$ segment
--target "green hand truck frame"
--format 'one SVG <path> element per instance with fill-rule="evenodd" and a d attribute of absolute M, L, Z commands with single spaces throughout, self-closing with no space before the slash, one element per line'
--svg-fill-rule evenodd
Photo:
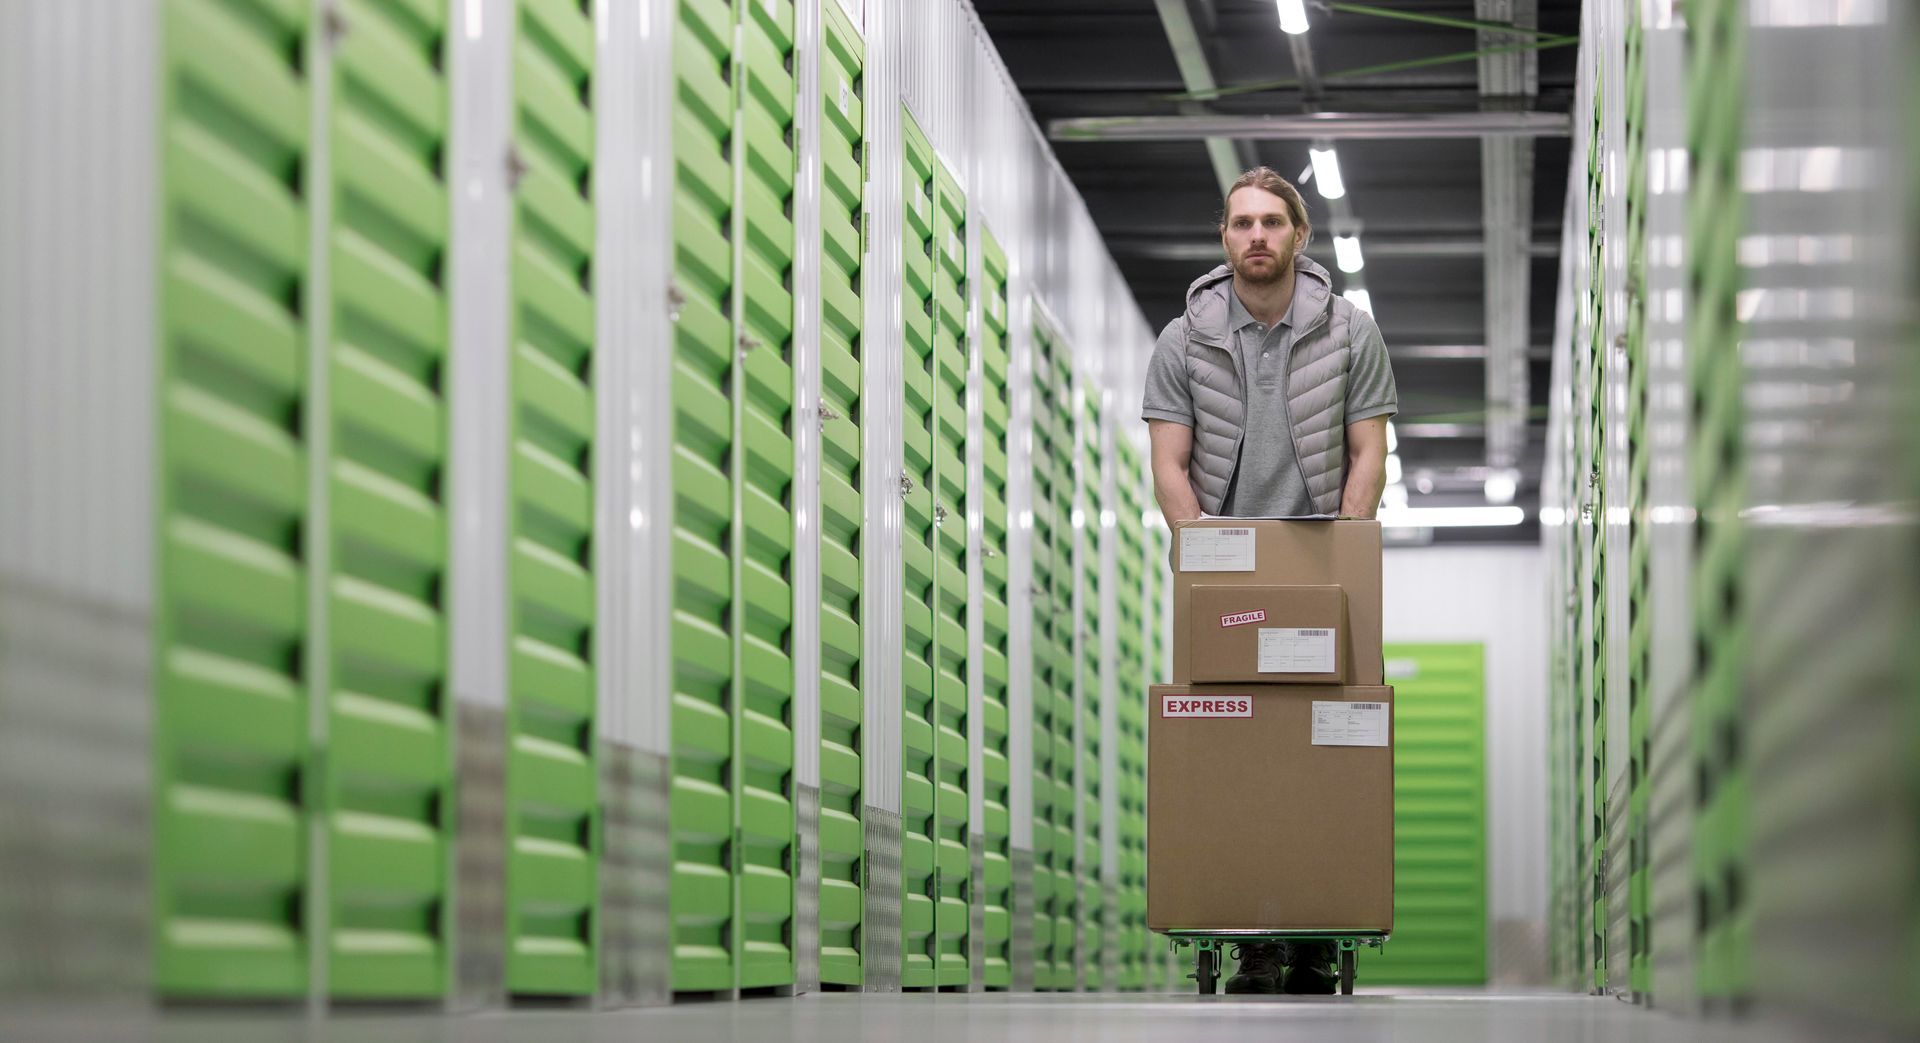
<path fill-rule="evenodd" d="M 1273 942 L 1332 942 L 1338 953 L 1340 995 L 1351 996 L 1354 988 L 1358 950 L 1363 947 L 1382 950 L 1390 936 L 1389 932 L 1370 931 L 1172 930 L 1164 932 L 1175 951 L 1191 946 L 1195 949 L 1196 972 L 1188 977 L 1197 981 L 1199 994 L 1208 995 L 1217 993 L 1224 947 L 1231 945 Z"/>

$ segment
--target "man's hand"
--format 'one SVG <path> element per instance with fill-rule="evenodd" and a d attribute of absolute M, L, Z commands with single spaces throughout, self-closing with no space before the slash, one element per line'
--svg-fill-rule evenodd
<path fill-rule="evenodd" d="M 1380 416 L 1349 423 L 1345 428 L 1346 448 L 1345 474 L 1340 515 L 1345 518 L 1374 519 L 1385 484 L 1385 461 L 1387 454 L 1387 416 Z"/>

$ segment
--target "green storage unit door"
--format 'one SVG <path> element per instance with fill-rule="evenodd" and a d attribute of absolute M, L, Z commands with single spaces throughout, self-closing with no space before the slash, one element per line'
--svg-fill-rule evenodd
<path fill-rule="evenodd" d="M 1094 395 L 1083 395 L 1076 462 L 1080 485 L 1075 507 L 1082 535 L 1079 560 L 1081 617 L 1077 622 L 1080 663 L 1078 675 L 1079 743 L 1080 846 L 1077 868 L 1081 898 L 1078 918 L 1085 989 L 1103 989 L 1101 956 L 1105 942 L 1104 830 L 1102 792 L 1102 756 L 1103 672 L 1099 624 L 1102 542 L 1100 484 L 1104 463 L 1101 410 Z"/>
<path fill-rule="evenodd" d="M 511 249 L 512 333 L 509 499 L 511 511 L 508 803 L 508 990 L 521 994 L 592 995 L 596 985 L 598 805 L 593 647 L 595 616 L 592 461 L 595 409 L 592 381 L 595 316 L 591 294 L 594 221 L 592 197 L 593 115 L 589 105 L 595 42 L 591 0 L 519 0 L 515 35 L 513 146 L 521 173 L 514 194 Z"/>
<path fill-rule="evenodd" d="M 1080 883 L 1076 850 L 1078 773 L 1075 633 L 1079 623 L 1074 610 L 1076 543 L 1074 526 L 1076 459 L 1072 364 L 1068 348 L 1055 340 L 1049 355 L 1048 402 L 1054 436 L 1054 455 L 1041 465 L 1049 467 L 1056 527 L 1050 601 L 1056 610 L 1052 654 L 1054 704 L 1052 737 L 1054 781 L 1053 811 L 1054 921 L 1051 934 L 1054 987 L 1060 990 L 1075 990 L 1081 942 L 1079 931 Z"/>
<path fill-rule="evenodd" d="M 307 392 L 309 88 L 301 69 L 310 27 L 306 4 L 172 0 L 162 8 L 161 193 L 159 451 L 154 748 L 155 988 L 165 997 L 293 997 L 307 991 L 308 802 L 307 571 L 308 450 L 302 428 Z"/>
<path fill-rule="evenodd" d="M 1696 648 L 1692 731 L 1696 805 L 1694 860 L 1698 934 L 1696 970 L 1700 997 L 1709 1001 L 1733 1001 L 1748 989 L 1751 912 L 1746 899 L 1747 770 L 1740 674 L 1747 660 L 1741 511 L 1746 502 L 1741 331 L 1736 302 L 1742 282 L 1737 249 L 1745 220 L 1739 177 L 1744 124 L 1746 5 L 1725 0 L 1701 0 L 1690 5 L 1687 60 L 1690 167 L 1688 201 L 1691 328 L 1689 339 L 1694 440 L 1689 469 L 1698 511 L 1693 589 Z"/>
<path fill-rule="evenodd" d="M 1582 633 L 1588 670 L 1584 694 L 1589 743 L 1586 835 L 1590 909 L 1587 930 L 1592 988 L 1607 988 L 1609 907 L 1608 855 L 1614 815 L 1608 790 L 1611 775 L 1607 754 L 1610 745 L 1608 697 L 1608 601 L 1606 520 L 1608 501 L 1606 482 L 1607 408 L 1604 392 L 1611 349 L 1606 340 L 1608 302 L 1602 279 L 1596 278 L 1589 284 L 1587 372 L 1588 402 L 1584 464 L 1590 476 L 1588 505 L 1581 531 L 1586 544 L 1589 612 Z M 1606 194 L 1602 150 L 1590 152 L 1588 271 L 1597 275 L 1607 269 L 1603 226 Z M 1594 106 L 1591 139 L 1604 141 L 1602 106 Z M 1596 78 L 1596 97 L 1604 97 L 1605 81 Z"/>
<path fill-rule="evenodd" d="M 1057 764 L 1053 753 L 1060 680 L 1056 669 L 1058 633 L 1070 620 L 1054 597 L 1062 516 L 1057 512 L 1053 460 L 1061 451 L 1054 415 L 1051 382 L 1054 342 L 1044 324 L 1033 328 L 1031 494 L 1033 522 L 1031 535 L 1032 585 L 1031 594 L 1032 660 L 1031 665 L 1032 739 L 1033 889 L 1034 979 L 1036 990 L 1055 988 L 1054 931 L 1057 906 L 1064 891 L 1056 868 L 1061 857 L 1056 844 L 1057 820 L 1064 812 L 1055 802 Z"/>
<path fill-rule="evenodd" d="M 793 302 L 791 291 L 795 241 L 791 212 L 796 175 L 792 143 L 797 91 L 792 73 L 794 0 L 757 0 L 738 5 L 736 156 L 743 164 L 736 210 L 736 317 L 738 433 L 733 477 L 737 484 L 736 596 L 739 607 L 737 748 L 738 796 L 736 828 L 740 929 L 738 942 L 739 988 L 750 989 L 790 985 L 794 979 L 792 940 L 795 846 L 792 624 L 793 600 L 790 578 L 794 536 L 792 508 Z"/>
<path fill-rule="evenodd" d="M 936 986 L 936 837 L 939 829 L 936 792 L 938 773 L 936 734 L 937 611 L 934 444 L 936 419 L 935 342 L 935 159 L 927 139 L 903 108 L 903 360 L 904 407 L 902 433 L 905 471 L 903 476 L 902 755 L 902 986 L 912 988 Z"/>
<path fill-rule="evenodd" d="M 448 984 L 449 842 L 452 809 L 445 594 L 448 551 L 446 503 L 448 323 L 444 277 L 449 235 L 448 195 L 441 164 L 448 128 L 448 92 L 442 56 L 447 14 L 445 0 L 347 0 L 340 8 L 350 27 L 334 55 L 330 137 L 333 195 L 328 247 L 332 301 L 328 350 L 330 571 L 326 596 L 329 640 L 328 751 L 324 776 L 330 992 L 341 998 L 425 998 L 444 994 Z"/>
<path fill-rule="evenodd" d="M 981 569 L 983 573 L 982 620 L 982 777 L 984 820 L 980 825 L 983 844 L 984 984 L 992 990 L 1011 987 L 1012 850 L 1010 828 L 1009 663 L 1008 430 L 1010 416 L 1009 357 L 1007 346 L 1008 268 L 1005 254 L 984 227 L 980 236 L 983 275 L 980 336 L 982 375 L 983 484 Z"/>
<path fill-rule="evenodd" d="M 820 974 L 822 983 L 856 986 L 862 983 L 862 926 L 864 864 L 862 562 L 863 520 L 862 429 L 864 424 L 862 271 L 864 202 L 863 43 L 837 4 L 826 3 L 821 71 L 822 107 L 821 401 L 823 409 L 821 483 L 821 623 Z"/>
<path fill-rule="evenodd" d="M 671 845 L 672 988 L 677 991 L 729 990 L 735 987 L 734 804 L 734 502 L 734 339 L 729 316 L 733 313 L 732 8 L 725 0 L 678 0 L 674 48 L 673 195 L 672 487 L 672 665 L 670 837 Z"/>
<path fill-rule="evenodd" d="M 1381 955 L 1363 955 L 1362 979 L 1375 984 L 1485 984 L 1488 973 L 1487 844 L 1485 779 L 1483 647 L 1476 644 L 1387 645 L 1389 682 L 1395 686 L 1395 922 L 1391 940 Z"/>
<path fill-rule="evenodd" d="M 1118 512 L 1116 570 L 1117 635 L 1116 698 L 1119 821 L 1117 825 L 1119 848 L 1117 911 L 1118 917 L 1119 989 L 1138 991 L 1146 986 L 1148 960 L 1153 947 L 1146 926 L 1145 874 L 1146 870 L 1146 659 L 1145 569 L 1147 560 L 1139 478 L 1139 459 L 1131 444 L 1123 440 L 1116 446 Z"/>
<path fill-rule="evenodd" d="M 1627 152 L 1628 296 L 1627 342 L 1628 428 L 1626 435 L 1628 466 L 1627 510 L 1630 516 L 1628 545 L 1629 631 L 1628 665 L 1629 783 L 1626 814 L 1628 849 L 1629 982 L 1619 983 L 1638 996 L 1651 992 L 1650 786 L 1650 652 L 1651 648 L 1649 504 L 1650 442 L 1647 411 L 1649 398 L 1646 293 L 1647 164 L 1645 154 L 1647 104 L 1643 12 L 1639 5 L 1630 5 L 1625 43 Z"/>
<path fill-rule="evenodd" d="M 934 893 L 936 903 L 937 985 L 962 986 L 970 984 L 971 778 L 970 738 L 968 520 L 970 516 L 966 460 L 969 353 L 967 338 L 967 204 L 946 166 L 936 162 L 934 232 L 934 329 L 935 619 L 936 635 L 935 707 L 936 859 Z"/>

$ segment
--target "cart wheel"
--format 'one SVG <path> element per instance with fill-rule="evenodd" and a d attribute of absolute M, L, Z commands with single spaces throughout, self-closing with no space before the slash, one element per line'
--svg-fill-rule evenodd
<path fill-rule="evenodd" d="M 1349 996 L 1353 994 L 1356 974 L 1357 954 L 1356 949 L 1344 949 L 1340 951 L 1339 966 L 1340 994 Z"/>
<path fill-rule="evenodd" d="M 1196 958 L 1196 978 L 1198 985 L 1198 992 L 1203 995 L 1216 994 L 1220 967 L 1220 952 L 1215 948 L 1198 948 Z"/>

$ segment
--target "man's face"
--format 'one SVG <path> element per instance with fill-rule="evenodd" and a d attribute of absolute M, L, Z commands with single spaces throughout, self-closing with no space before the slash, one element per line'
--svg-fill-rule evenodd
<path fill-rule="evenodd" d="M 1233 192 L 1228 201 L 1228 211 L 1222 239 L 1230 267 L 1239 278 L 1253 284 L 1272 283 L 1292 274 L 1294 256 L 1303 245 L 1304 231 L 1293 225 L 1285 199 L 1260 188 L 1247 185 Z"/>

